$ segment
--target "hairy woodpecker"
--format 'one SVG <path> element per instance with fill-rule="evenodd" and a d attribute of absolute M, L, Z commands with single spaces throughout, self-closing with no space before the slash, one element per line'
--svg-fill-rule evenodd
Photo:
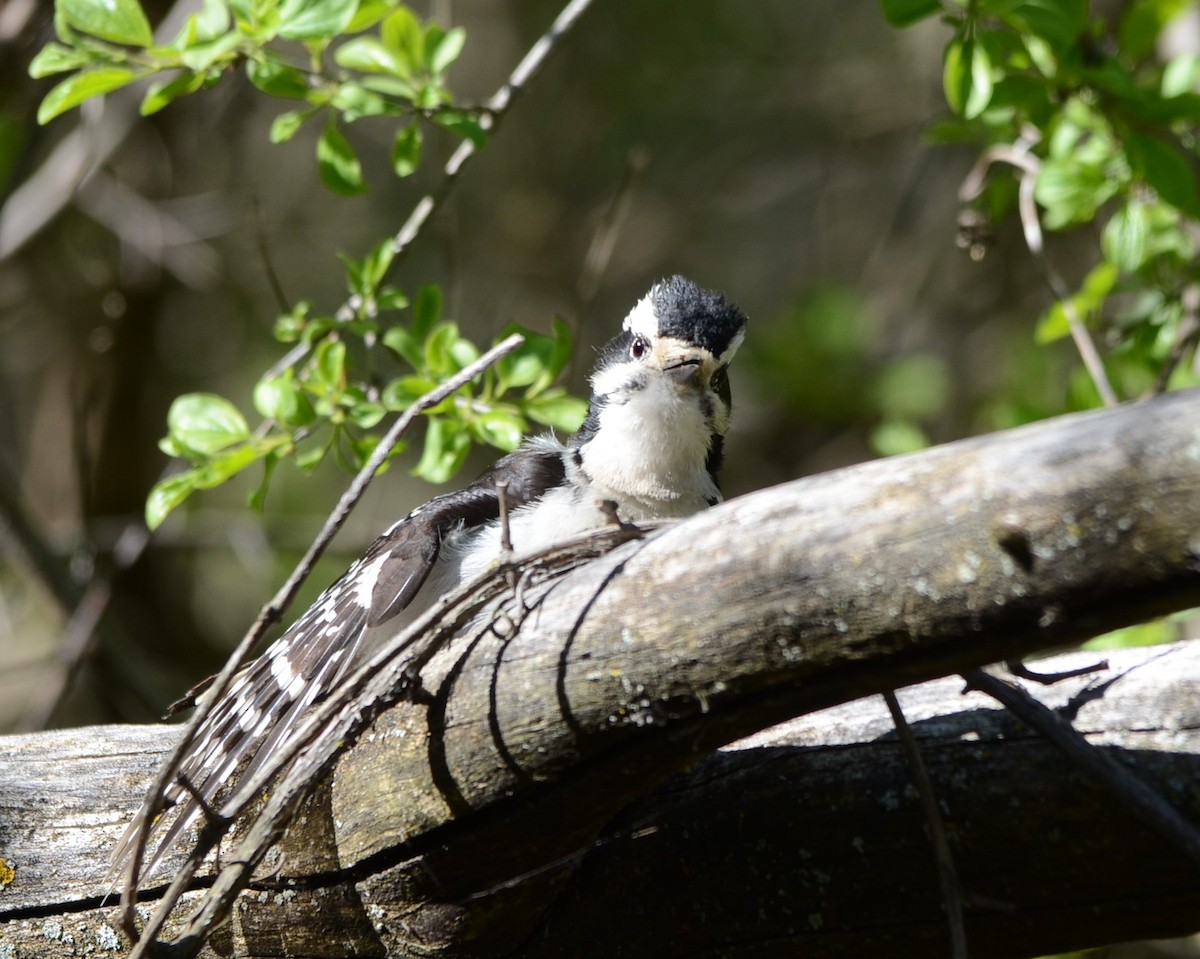
<path fill-rule="evenodd" d="M 353 666 L 451 589 L 481 573 L 502 556 L 498 484 L 504 483 L 510 536 L 515 556 L 531 555 L 611 522 L 603 502 L 615 503 L 620 520 L 634 522 L 684 517 L 722 500 L 717 480 L 732 408 L 727 369 L 744 336 L 746 317 L 723 297 L 676 276 L 655 284 L 625 318 L 621 332 L 602 349 L 590 377 L 592 391 L 585 423 L 565 444 L 550 435 L 533 439 L 498 461 L 467 488 L 435 497 L 389 528 L 265 653 L 242 671 L 199 731 L 179 770 L 191 789 L 172 788 L 167 798 L 181 804 L 149 862 L 148 874 L 208 800 L 220 792 L 243 761 L 251 760 L 247 771 L 285 742 L 307 710 L 331 691 Z M 114 855 L 116 865 L 130 856 L 136 819 Z M 192 705 L 202 697 L 203 684 L 182 705 Z"/>

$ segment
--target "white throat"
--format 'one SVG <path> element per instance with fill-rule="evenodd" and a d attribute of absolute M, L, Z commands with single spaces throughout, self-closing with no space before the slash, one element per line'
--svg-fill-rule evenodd
<path fill-rule="evenodd" d="M 668 381 L 652 376 L 643 389 L 612 395 L 599 412 L 598 430 L 580 450 L 584 469 L 594 485 L 597 498 L 615 499 L 624 518 L 636 521 L 657 518 L 677 518 L 695 513 L 721 498 L 718 489 L 706 468 L 711 439 L 711 427 L 701 410 L 698 394 L 681 390 Z"/>

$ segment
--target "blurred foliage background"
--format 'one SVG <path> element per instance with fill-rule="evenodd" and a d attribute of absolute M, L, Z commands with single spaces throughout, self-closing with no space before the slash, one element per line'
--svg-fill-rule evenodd
<path fill-rule="evenodd" d="M 1034 333 L 1055 300 L 1011 215 L 984 232 L 961 236 L 959 191 L 979 148 L 931 143 L 931 128 L 951 141 L 942 54 L 955 32 L 921 0 L 884 0 L 919 23 L 896 30 L 877 4 L 798 4 L 788 0 L 599 0 L 514 107 L 390 280 L 411 293 L 432 282 L 444 290 L 443 314 L 479 343 L 515 323 L 550 334 L 555 316 L 564 317 L 578 345 L 564 382 L 583 396 L 590 357 L 654 280 L 676 272 L 724 292 L 751 316 L 750 336 L 732 371 L 736 416 L 723 482 L 728 496 L 865 459 L 1029 421 L 1097 402 L 1069 339 L 1039 344 Z M 37 107 L 55 79 L 30 80 L 28 65 L 54 34 L 52 4 L 11 0 L 0 7 L 0 552 L 0 731 L 155 718 L 184 689 L 217 668 L 317 531 L 348 478 L 328 462 L 308 479 L 281 468 L 260 515 L 245 507 L 258 475 L 191 499 L 147 540 L 141 519 L 147 494 L 168 463 L 158 446 L 174 397 L 196 391 L 221 393 L 249 411 L 256 380 L 281 352 L 272 334 L 281 298 L 331 312 L 346 298 L 340 251 L 358 257 L 400 226 L 458 141 L 448 130 L 426 131 L 426 163 L 413 177 L 398 180 L 387 166 L 394 126 L 356 122 L 351 132 L 370 191 L 348 199 L 322 189 L 313 158 L 319 123 L 280 147 L 267 141 L 272 121 L 284 108 L 235 78 L 142 120 L 137 113 L 143 89 L 123 89 L 39 127 Z M 560 10 L 559 0 L 428 0 L 416 12 L 467 31 L 466 50 L 447 75 L 458 103 L 484 102 Z M 386 526 L 434 492 L 402 467 L 379 478 L 311 579 L 300 609 Z M 1096 263 L 1097 229 L 1051 237 L 1053 261 L 1074 290 Z M 1140 8 L 1173 23 L 1168 41 L 1200 50 L 1200 20 L 1192 4 L 1142 0 Z M 199 3 L 144 2 L 151 21 L 179 19 Z M 1115 26 L 1132 4 L 1092 4 Z M 475 451 L 466 469 L 477 472 L 495 451 Z"/>
<path fill-rule="evenodd" d="M 406 290 L 437 282 L 445 292 L 444 314 L 480 343 L 514 322 L 549 333 L 554 316 L 565 317 L 579 345 L 566 382 L 584 396 L 589 358 L 653 281 L 677 271 L 727 294 L 752 317 L 749 339 L 732 372 L 736 417 L 723 484 L 730 495 L 872 457 L 1032 420 L 1088 403 L 1070 341 L 1036 344 L 1035 325 L 1054 300 L 1010 217 L 969 257 L 959 242 L 959 189 L 977 151 L 929 143 L 926 132 L 947 114 L 942 56 L 953 30 L 935 17 L 898 31 L 875 4 L 797 4 L 784 0 L 599 1 L 513 108 L 393 277 Z M 427 165 L 405 181 L 386 168 L 393 127 L 359 122 L 352 131 L 370 190 L 350 199 L 322 190 L 312 156 L 319 129 L 304 128 L 287 146 L 267 142 L 272 120 L 283 108 L 236 78 L 142 120 L 136 110 L 143 90 L 124 89 L 39 127 L 36 108 L 54 81 L 29 79 L 28 63 L 53 36 L 51 5 L 12 0 L 0 10 L 0 418 L 0 729 L 154 718 L 184 688 L 216 668 L 298 557 L 348 479 L 328 463 L 309 480 L 280 469 L 261 516 L 244 508 L 257 476 L 190 500 L 138 552 L 143 501 L 167 463 L 158 446 L 171 400 L 184 392 L 217 391 L 249 410 L 255 379 L 277 358 L 275 278 L 285 298 L 332 310 L 346 297 L 339 251 L 358 256 L 402 223 L 458 140 L 442 129 L 426 134 Z M 416 12 L 466 29 L 467 49 L 447 77 L 459 102 L 483 102 L 561 8 L 558 1 L 432 0 Z M 396 468 L 378 480 L 299 600 L 309 599 L 381 530 L 433 491 Z M 1096 237 L 1054 237 L 1055 264 L 1075 283 L 1090 268 Z M 197 5 L 145 2 L 154 23 Z M 476 472 L 494 452 L 478 451 L 467 468 Z M 85 616 L 106 609 L 93 636 Z"/>

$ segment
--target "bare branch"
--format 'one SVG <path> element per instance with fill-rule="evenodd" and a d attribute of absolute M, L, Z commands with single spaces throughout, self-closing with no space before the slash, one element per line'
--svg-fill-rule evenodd
<path fill-rule="evenodd" d="M 1037 141 L 1038 132 L 1030 127 L 1015 144 L 995 146 L 982 155 L 960 187 L 959 196 L 961 202 L 971 202 L 981 194 L 987 170 L 994 162 L 1006 162 L 1019 170 L 1018 209 L 1027 247 L 1038 265 L 1047 283 L 1064 312 L 1073 341 L 1105 406 L 1115 406 L 1119 400 L 1109 381 L 1097 348 L 1075 307 L 1069 287 L 1050 259 L 1045 247 L 1034 191 L 1037 175 L 1041 167 L 1040 160 L 1029 151 Z"/>
<path fill-rule="evenodd" d="M 1102 782 L 1118 800 L 1130 807 L 1142 821 L 1162 834 L 1165 839 L 1181 850 L 1200 867 L 1200 828 L 1186 820 L 1155 791 L 1110 756 L 1091 746 L 1066 718 L 1047 708 L 1016 683 L 1007 682 L 981 668 L 964 675 L 970 686 L 995 698 L 1023 722 L 1044 736 L 1082 768 Z"/>

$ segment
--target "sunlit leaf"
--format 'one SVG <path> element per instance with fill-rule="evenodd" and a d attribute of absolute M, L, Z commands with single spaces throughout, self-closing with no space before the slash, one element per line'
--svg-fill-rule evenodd
<path fill-rule="evenodd" d="M 428 68 L 432 74 L 441 74 L 455 61 L 462 52 L 466 39 L 466 31 L 459 26 L 448 31 L 438 39 L 436 43 L 431 45 L 427 34 L 426 41 L 426 55 L 428 59 Z"/>
<path fill-rule="evenodd" d="M 397 74 L 402 72 L 400 63 L 396 55 L 380 41 L 373 37 L 360 37 L 339 46 L 334 55 L 335 61 L 344 68 L 370 73 Z"/>
<path fill-rule="evenodd" d="M 293 138 L 310 114 L 308 111 L 287 111 L 276 116 L 271 125 L 269 132 L 270 142 L 277 144 L 286 142 Z"/>
<path fill-rule="evenodd" d="M 250 435 L 248 426 L 240 411 L 231 403 L 221 396 L 205 393 L 180 395 L 172 404 L 168 412 L 168 438 L 181 455 L 210 456 L 234 444 L 248 439 Z"/>
<path fill-rule="evenodd" d="M 342 33 L 352 20 L 356 11 L 358 0 L 284 0 L 280 7 L 281 21 L 279 35 L 291 40 L 317 40 L 330 39 Z"/>
<path fill-rule="evenodd" d="M 949 105 L 966 119 L 972 119 L 980 115 L 987 107 L 991 99 L 993 88 L 991 61 L 984 46 L 974 39 L 961 40 L 956 38 L 948 44 L 945 54 L 943 78 L 944 91 Z"/>
<path fill-rule="evenodd" d="M 89 70 L 70 76 L 52 88 L 39 105 L 37 116 L 38 124 L 44 124 L 89 99 L 123 87 L 140 78 L 141 74 L 127 68 L 109 67 Z"/>
<path fill-rule="evenodd" d="M 247 75 L 255 87 L 270 95 L 293 99 L 304 99 L 310 90 L 306 75 L 295 68 L 271 59 L 263 61 L 248 60 L 246 64 Z"/>
<path fill-rule="evenodd" d="M 325 130 L 317 144 L 317 155 L 319 171 L 323 183 L 332 191 L 344 195 L 355 195 L 363 193 L 366 189 L 360 162 L 349 142 L 336 126 L 330 125 Z"/>
<path fill-rule="evenodd" d="M 173 509 L 179 506 L 196 488 L 192 470 L 166 478 L 156 483 L 147 497 L 144 514 L 147 527 L 152 531 L 159 527 Z"/>
<path fill-rule="evenodd" d="M 41 78 L 55 74 L 81 68 L 91 61 L 87 53 L 51 42 L 42 48 L 31 62 L 28 68 L 29 75 L 34 78 Z"/>
<path fill-rule="evenodd" d="M 177 98 L 193 93 L 202 87 L 205 79 L 202 74 L 183 73 L 168 81 L 155 83 L 150 86 L 140 106 L 141 115 L 150 116 L 164 108 Z"/>
<path fill-rule="evenodd" d="M 1105 226 L 1102 235 L 1102 248 L 1106 258 L 1124 272 L 1134 272 L 1146 261 L 1149 251 L 1150 223 L 1146 205 L 1136 200 L 1132 200 L 1113 215 Z"/>
<path fill-rule="evenodd" d="M 419 167 L 422 143 L 422 133 L 418 126 L 411 124 L 398 130 L 391 149 L 391 160 L 393 169 L 397 176 L 404 177 L 412 175 Z"/>
<path fill-rule="evenodd" d="M 569 433 L 576 431 L 583 423 L 587 410 L 587 402 L 580 398 L 568 395 L 564 390 L 556 389 L 542 394 L 523 405 L 524 412 L 535 422 Z"/>
<path fill-rule="evenodd" d="M 135 46 L 149 46 L 153 40 L 153 35 L 148 21 L 139 3 L 135 0 L 58 0 L 57 8 L 65 17 L 70 26 L 79 31 L 112 42 Z"/>

